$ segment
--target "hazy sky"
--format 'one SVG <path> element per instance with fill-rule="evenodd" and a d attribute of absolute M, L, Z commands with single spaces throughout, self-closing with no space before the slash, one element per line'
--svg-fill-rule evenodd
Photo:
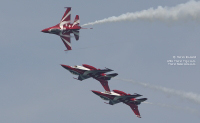
<path fill-rule="evenodd" d="M 143 0 L 115 0 L 99 1 L 87 0 L 72 1 L 62 0 L 58 1 L 52 0 L 36 0 L 32 1 L 22 0 L 2 0 L 0 6 L 0 54 L 1 58 L 0 85 L 0 122 L 5 123 L 47 123 L 85 122 L 89 123 L 116 122 L 138 122 L 142 123 L 151 122 L 173 123 L 178 122 L 187 123 L 191 121 L 195 123 L 200 121 L 200 75 L 200 63 L 199 59 L 200 53 L 200 21 L 195 19 L 170 22 L 137 20 L 136 22 L 125 21 L 87 26 L 85 27 L 93 27 L 93 30 L 80 30 L 80 38 L 77 42 L 73 36 L 71 39 L 72 43 L 72 51 L 65 52 L 65 46 L 59 37 L 55 35 L 42 33 L 42 29 L 56 25 L 62 17 L 65 11 L 64 7 L 72 7 L 71 14 L 72 21 L 76 14 L 80 16 L 81 25 L 113 16 L 118 16 L 125 13 L 146 10 L 153 7 L 164 6 L 173 7 L 179 4 L 188 2 L 188 0 L 173 0 L 167 1 L 153 0 L 149 1 Z M 132 80 L 130 81 L 124 81 L 113 78 L 109 83 L 111 90 L 116 89 L 129 93 L 138 93 L 149 99 L 138 107 L 142 118 L 137 118 L 129 107 L 121 103 L 113 106 L 108 105 L 90 90 L 105 91 L 99 82 L 91 78 L 83 81 L 78 81 L 72 78 L 76 77 L 60 66 L 60 64 L 73 65 L 77 65 L 88 64 L 98 68 L 108 67 L 118 74 L 118 78 Z M 167 60 L 174 60 L 172 56 L 195 56 L 196 65 L 184 66 L 169 66 Z M 179 59 L 175 58 L 175 60 L 187 60 L 185 59 Z"/>

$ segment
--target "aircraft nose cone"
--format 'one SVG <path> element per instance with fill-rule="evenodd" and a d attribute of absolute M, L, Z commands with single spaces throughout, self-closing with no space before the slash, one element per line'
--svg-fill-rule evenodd
<path fill-rule="evenodd" d="M 71 68 L 67 65 L 61 64 L 62 67 L 68 70 L 69 69 Z"/>
<path fill-rule="evenodd" d="M 48 29 L 44 29 L 40 32 L 49 33 Z"/>
<path fill-rule="evenodd" d="M 94 94 L 99 95 L 100 92 L 92 90 L 91 90 Z"/>

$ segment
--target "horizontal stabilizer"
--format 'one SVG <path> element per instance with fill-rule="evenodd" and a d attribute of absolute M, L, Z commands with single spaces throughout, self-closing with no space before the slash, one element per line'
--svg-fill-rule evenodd
<path fill-rule="evenodd" d="M 98 78 L 106 80 L 109 80 L 114 77 L 118 75 L 119 74 L 116 73 L 112 74 L 107 74 L 104 76 L 99 76 Z"/>
<path fill-rule="evenodd" d="M 106 74 L 107 77 L 114 77 L 118 75 L 117 73 L 112 73 L 114 74 Z"/>
<path fill-rule="evenodd" d="M 138 96 L 137 97 L 143 96 L 142 95 L 135 93 L 133 94 Z"/>
<path fill-rule="evenodd" d="M 113 70 L 105 67 L 106 69 L 105 70 L 113 71 Z"/>
<path fill-rule="evenodd" d="M 147 100 L 147 98 L 143 98 L 139 99 L 136 99 L 137 102 L 143 102 Z"/>
<path fill-rule="evenodd" d="M 74 31 L 72 30 L 73 33 L 76 40 L 79 40 L 79 33 L 80 35 L 79 31 Z"/>

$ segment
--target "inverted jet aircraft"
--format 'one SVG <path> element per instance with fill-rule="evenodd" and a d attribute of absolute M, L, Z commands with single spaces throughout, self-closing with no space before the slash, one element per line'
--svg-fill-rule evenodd
<path fill-rule="evenodd" d="M 105 104 L 109 104 L 112 105 L 122 102 L 130 106 L 130 107 L 138 118 L 141 118 L 138 108 L 139 107 L 136 105 L 142 104 L 140 103 L 144 101 L 148 99 L 146 98 L 136 99 L 136 97 L 139 97 L 143 95 L 137 94 L 136 93 L 132 95 L 130 94 L 128 94 L 122 91 L 117 90 L 113 90 L 113 92 L 101 92 L 92 90 L 93 93 L 99 96 L 104 100 L 108 100 L 110 102 Z"/>
<path fill-rule="evenodd" d="M 78 75 L 78 78 L 74 78 L 81 81 L 83 80 L 91 77 L 99 81 L 102 85 L 106 91 L 110 92 L 110 89 L 108 84 L 108 80 L 109 80 L 113 77 L 117 76 L 118 75 L 117 73 L 109 74 L 104 74 L 111 71 L 114 71 L 112 70 L 107 68 L 103 69 L 98 69 L 92 66 L 85 64 L 82 65 L 84 66 L 77 66 L 79 65 L 71 66 L 61 64 L 62 67 L 66 69 L 73 74 Z"/>
<path fill-rule="evenodd" d="M 42 32 L 46 33 L 55 34 L 59 36 L 60 36 L 60 37 L 67 49 L 66 51 L 68 50 L 72 50 L 71 45 L 70 37 L 70 33 L 73 33 L 75 37 L 76 40 L 79 40 L 79 30 L 81 29 L 85 29 L 87 28 L 83 28 L 79 26 L 80 21 L 79 19 L 79 15 L 76 15 L 73 23 L 71 23 L 71 7 L 66 7 L 64 8 L 68 8 L 67 9 L 64 14 L 59 24 L 56 25 L 42 30 Z"/>

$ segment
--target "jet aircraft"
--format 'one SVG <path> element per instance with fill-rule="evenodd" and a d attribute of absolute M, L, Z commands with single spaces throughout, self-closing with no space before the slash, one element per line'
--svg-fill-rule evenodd
<path fill-rule="evenodd" d="M 104 74 L 111 71 L 114 71 L 112 70 L 107 68 L 103 69 L 98 69 L 92 66 L 85 64 L 83 64 L 83 66 L 74 65 L 76 66 L 70 66 L 62 64 L 61 65 L 62 67 L 66 69 L 73 74 L 78 75 L 77 81 L 78 80 L 82 81 L 83 80 L 91 77 L 99 81 L 102 85 L 106 91 L 110 92 L 110 89 L 108 84 L 108 80 L 109 80 L 113 77 L 117 76 L 118 75 L 117 73 L 109 74 Z"/>
<path fill-rule="evenodd" d="M 82 29 L 87 29 L 85 28 L 81 28 L 83 27 L 79 26 L 80 22 L 79 15 L 76 15 L 73 23 L 71 23 L 71 7 L 64 7 L 67 8 L 67 9 L 64 14 L 59 24 L 56 25 L 42 30 L 42 32 L 46 33 L 55 34 L 59 36 L 60 36 L 60 37 L 67 49 L 67 50 L 64 51 L 71 50 L 72 50 L 71 45 L 70 37 L 70 33 L 73 33 L 75 37 L 76 40 L 79 40 L 79 30 Z M 91 27 L 90 29 L 92 29 Z"/>
<path fill-rule="evenodd" d="M 139 97 L 143 95 L 141 95 L 136 93 L 132 95 L 130 94 L 128 94 L 122 91 L 117 90 L 113 90 L 113 92 L 101 92 L 92 90 L 93 93 L 99 96 L 104 100 L 108 100 L 110 102 L 105 104 L 109 104 L 112 105 L 122 102 L 128 105 L 129 107 L 130 105 L 130 107 L 138 118 L 141 118 L 138 108 L 138 106 L 136 105 L 142 104 L 140 103 L 144 101 L 148 99 L 146 98 L 136 99 L 136 97 Z"/>

